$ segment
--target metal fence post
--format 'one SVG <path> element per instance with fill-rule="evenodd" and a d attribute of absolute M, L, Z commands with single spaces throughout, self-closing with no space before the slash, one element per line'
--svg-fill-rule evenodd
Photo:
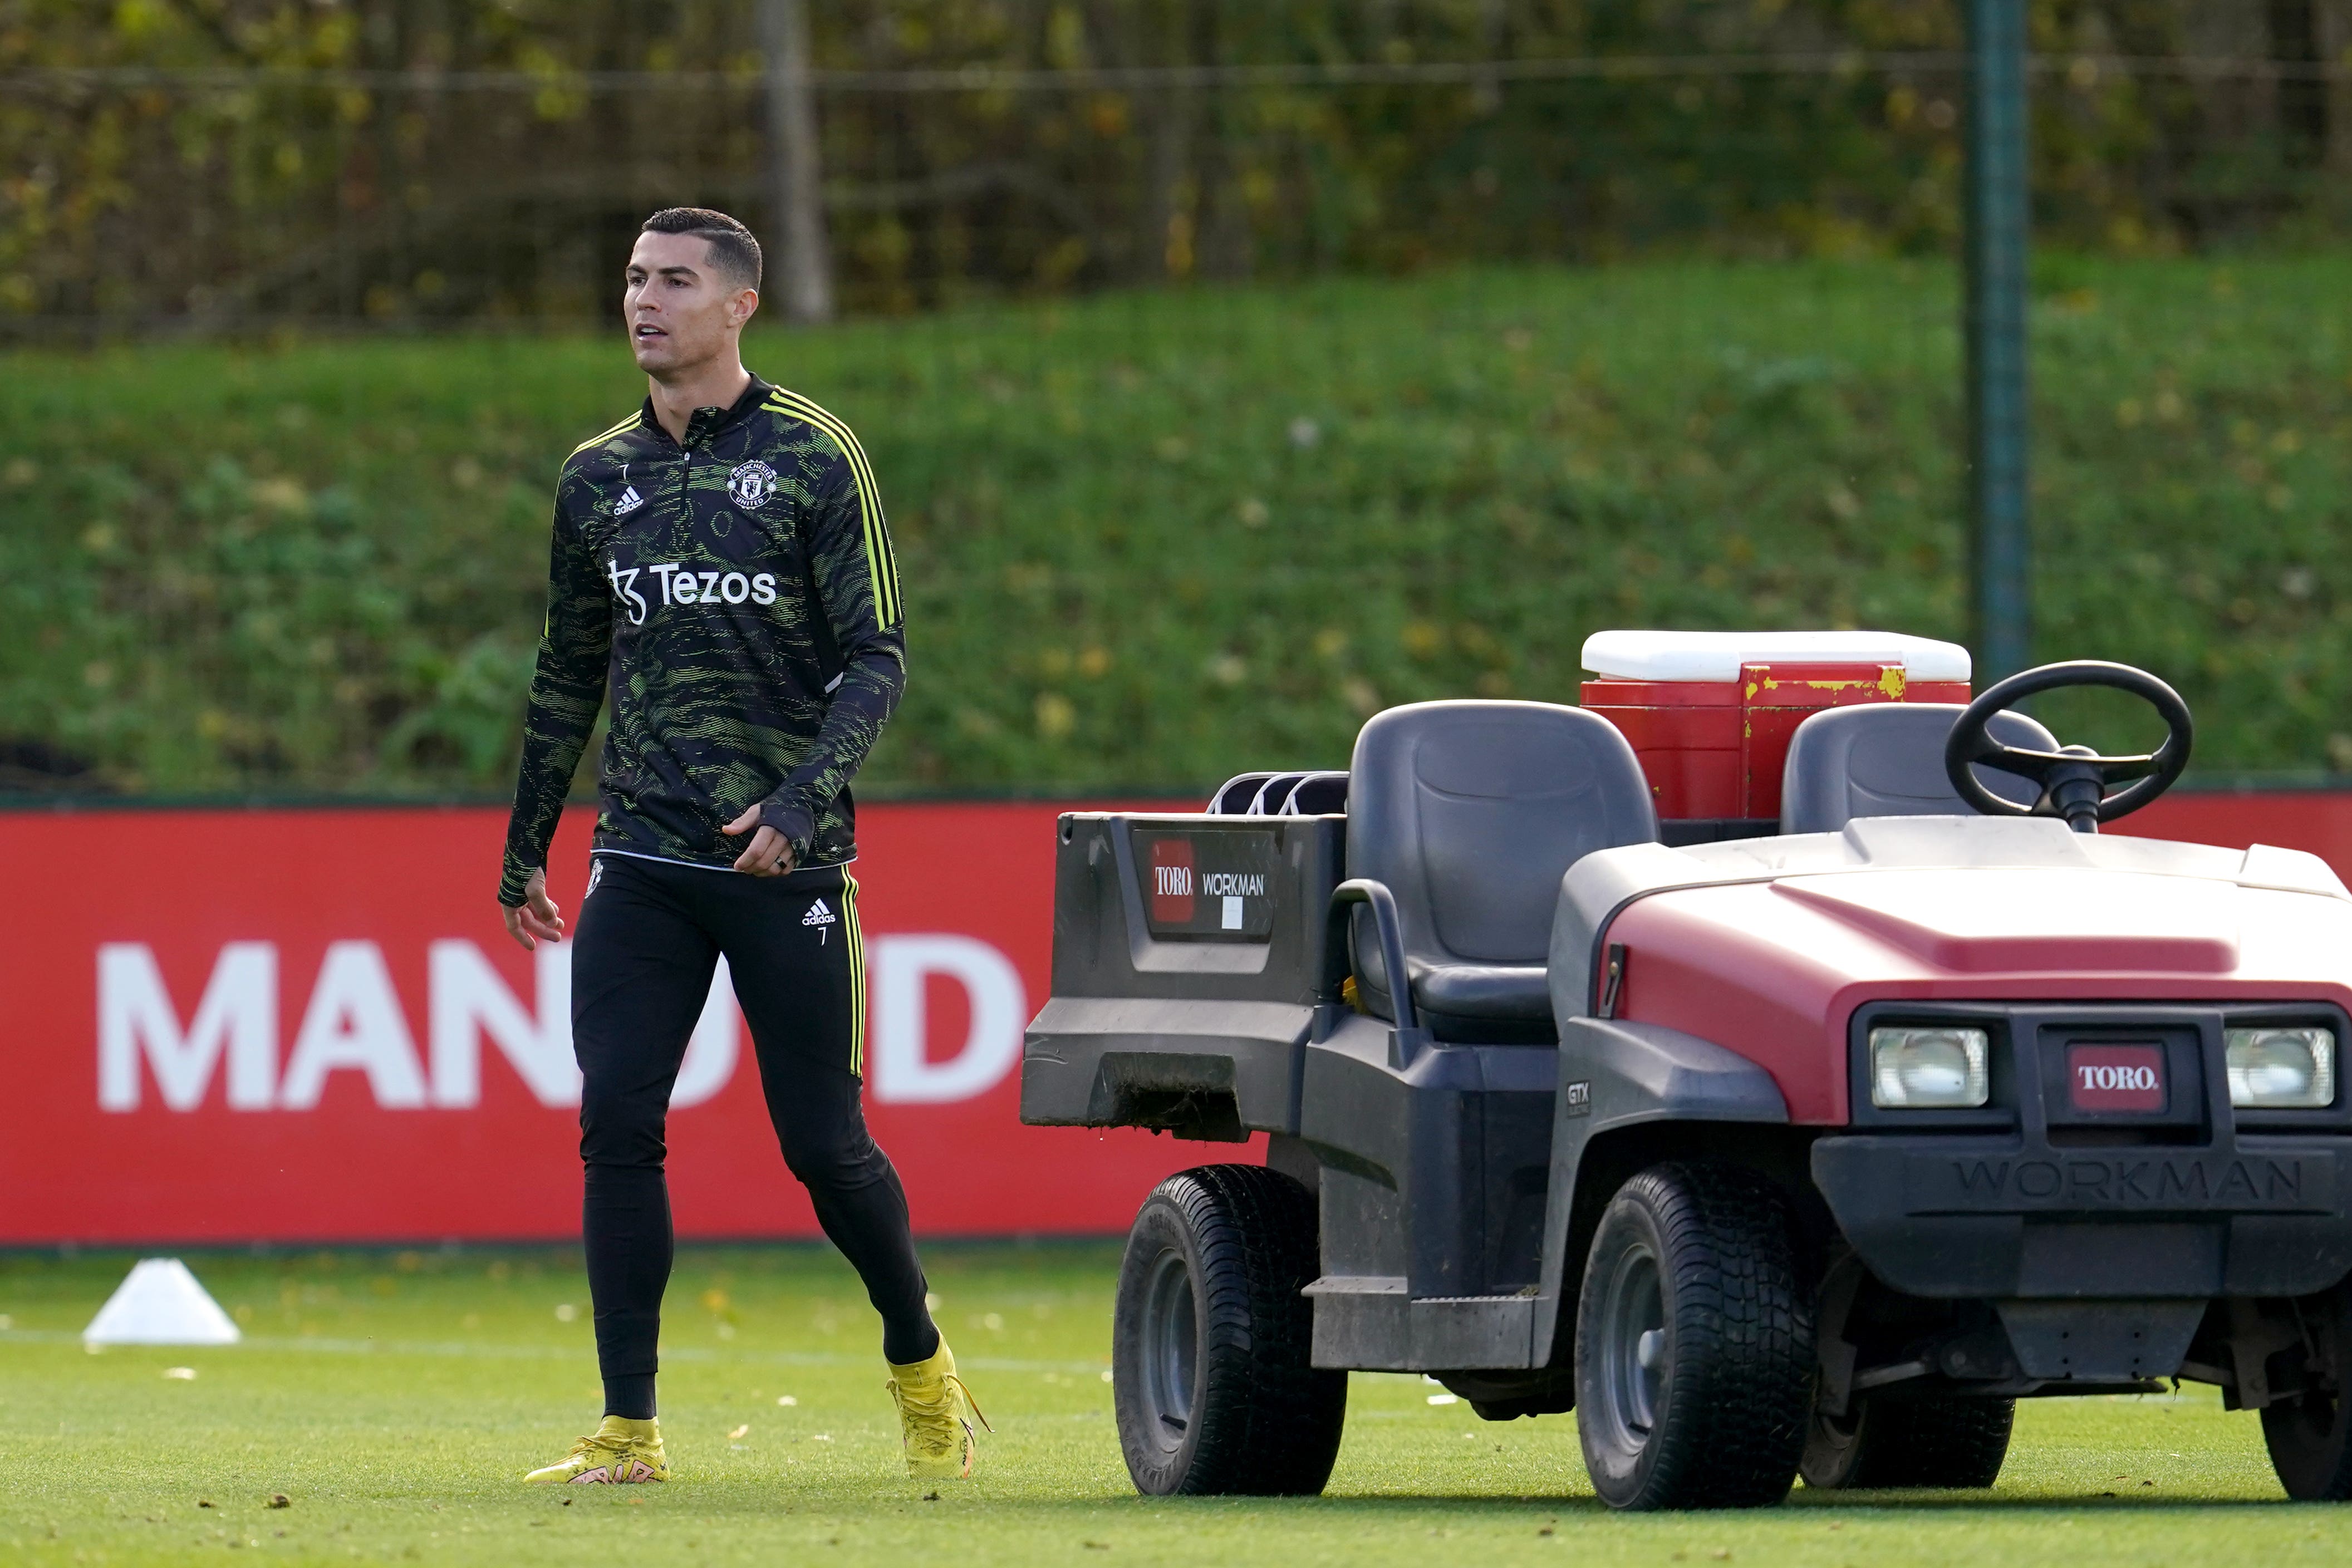
<path fill-rule="evenodd" d="M 2028 520 L 2028 257 L 2029 234 L 2026 0 L 1966 0 L 1969 65 L 1966 130 L 1965 326 L 1968 392 L 1967 465 L 1978 680 L 1981 685 L 2023 668 L 2032 661 Z"/>
<path fill-rule="evenodd" d="M 835 315 L 831 262 L 822 190 L 822 174 L 807 16 L 803 0 L 761 0 L 758 18 L 762 49 L 769 130 L 769 185 L 772 217 L 771 246 L 782 253 L 771 273 L 780 274 L 787 319 L 798 323 L 828 321 Z"/>

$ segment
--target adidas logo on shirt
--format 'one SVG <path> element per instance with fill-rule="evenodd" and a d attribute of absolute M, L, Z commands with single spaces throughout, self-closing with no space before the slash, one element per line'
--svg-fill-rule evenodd
<path fill-rule="evenodd" d="M 644 503 L 644 499 L 632 485 L 625 488 L 623 495 L 614 502 L 614 516 L 618 517 L 625 516 L 641 507 Z"/>

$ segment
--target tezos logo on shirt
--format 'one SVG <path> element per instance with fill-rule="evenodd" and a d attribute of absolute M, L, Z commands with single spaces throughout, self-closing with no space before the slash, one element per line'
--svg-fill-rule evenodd
<path fill-rule="evenodd" d="M 646 596 L 633 585 L 642 571 L 656 581 L 664 606 L 717 602 L 731 606 L 750 602 L 764 606 L 775 602 L 777 580 L 770 573 L 745 574 L 740 571 L 700 570 L 675 562 L 656 562 L 645 567 L 621 568 L 616 558 L 608 561 L 607 576 L 616 599 L 625 608 L 631 625 L 645 625 L 649 606 Z"/>
<path fill-rule="evenodd" d="M 753 459 L 741 464 L 731 471 L 728 484 L 728 492 L 731 500 L 740 507 L 750 509 L 758 508 L 774 489 L 776 476 L 774 470 L 762 461 Z"/>

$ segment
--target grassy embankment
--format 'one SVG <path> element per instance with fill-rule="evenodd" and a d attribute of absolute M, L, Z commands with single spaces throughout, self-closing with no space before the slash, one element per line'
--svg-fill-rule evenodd
<path fill-rule="evenodd" d="M 2341 1563 L 2352 1543 L 2352 1510 L 2282 1503 L 2252 1416 L 2225 1414 L 2210 1396 L 2024 1402 L 2007 1469 L 1989 1493 L 1796 1493 L 1782 1508 L 1746 1513 L 1612 1517 L 1591 1499 L 1570 1416 L 1488 1426 L 1415 1376 L 1357 1375 L 1338 1472 L 1322 1500 L 1138 1500 L 1124 1474 L 1105 1385 L 1113 1246 L 936 1248 L 929 1260 L 942 1322 L 997 1430 L 971 1482 L 913 1486 L 901 1475 L 871 1312 L 846 1266 L 817 1249 L 686 1252 L 672 1287 L 665 1344 L 663 1421 L 677 1478 L 666 1487 L 543 1490 L 515 1484 L 520 1470 L 559 1455 L 596 1410 L 591 1326 L 574 1256 L 552 1251 L 195 1257 L 194 1265 L 248 1333 L 234 1349 L 85 1351 L 74 1338 L 131 1260 L 0 1258 L 0 1416 L 8 1429 L 9 1485 L 0 1490 L 0 1557 L 21 1563 L 210 1562 L 228 1547 L 252 1556 L 467 1564 L 734 1563 L 949 1563 L 1271 1564 L 1501 1563 L 1982 1564 L 2078 1568 Z"/>
<path fill-rule="evenodd" d="M 1873 624 L 1953 637 L 1965 631 L 1952 275 L 1938 267 L 1872 263 L 1511 271 L 1140 296 L 754 337 L 753 366 L 819 397 L 860 429 L 892 507 L 910 610 L 913 685 L 866 781 L 884 789 L 1201 783 L 1249 765 L 1341 763 L 1360 715 L 1380 704 L 1469 692 L 1573 699 L 1581 638 L 1602 626 Z M 546 490 L 561 454 L 628 409 L 638 392 L 618 341 L 570 338 L 142 348 L 0 356 L 0 739 L 22 765 L 35 741 L 142 791 L 502 789 L 542 592 Z M 2039 298 L 2035 477 L 2041 653 L 2142 663 L 2180 684 L 2199 710 L 2202 770 L 2352 768 L 2352 257 L 2048 263 Z"/>

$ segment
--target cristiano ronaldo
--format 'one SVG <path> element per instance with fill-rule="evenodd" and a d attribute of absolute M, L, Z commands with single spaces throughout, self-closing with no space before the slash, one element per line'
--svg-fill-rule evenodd
<path fill-rule="evenodd" d="M 532 1483 L 626 1483 L 669 1478 L 655 1404 L 659 1312 L 674 1254 L 664 1140 L 670 1090 L 722 955 L 753 1043 L 766 1103 L 789 1170 L 806 1186 L 824 1231 L 857 1270 L 878 1312 L 909 1473 L 923 1478 L 971 1473 L 977 1412 L 929 1313 L 902 1185 L 861 1114 L 865 984 L 850 781 L 898 703 L 904 685 L 903 612 L 889 536 L 866 457 L 845 423 L 814 402 L 744 370 L 739 339 L 759 303 L 761 251 L 744 225 L 719 212 L 677 207 L 648 218 L 627 261 L 624 301 L 631 348 L 649 383 L 642 407 L 575 448 L 562 465 L 554 510 L 548 614 L 528 701 L 523 752 L 499 892 L 508 930 L 525 947 L 564 937 L 565 920 L 547 894 L 544 862 L 574 770 L 609 691 L 611 725 L 599 766 L 599 813 L 572 965 L 573 1042 L 582 1077 L 583 1233 L 605 1405 L 601 1425 Z"/>

